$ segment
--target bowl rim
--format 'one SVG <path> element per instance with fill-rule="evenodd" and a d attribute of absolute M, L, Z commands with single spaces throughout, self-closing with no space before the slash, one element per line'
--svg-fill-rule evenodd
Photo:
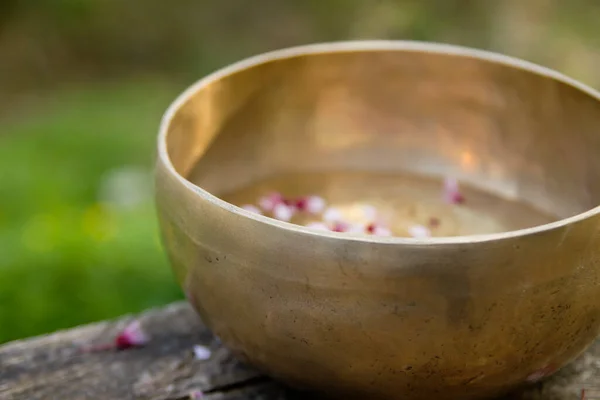
<path fill-rule="evenodd" d="M 248 211 L 223 200 L 191 182 L 177 172 L 172 164 L 167 148 L 167 135 L 173 117 L 191 98 L 206 86 L 223 78 L 269 62 L 314 54 L 380 51 L 418 51 L 432 54 L 461 56 L 519 69 L 551 79 L 574 88 L 600 102 L 600 92 L 562 73 L 540 65 L 514 57 L 490 51 L 443 43 L 406 40 L 356 40 L 350 41 L 324 42 L 290 47 L 267 52 L 246 58 L 217 70 L 196 81 L 181 93 L 168 107 L 161 120 L 159 128 L 157 154 L 159 163 L 187 189 L 211 204 L 236 215 L 254 220 L 257 222 L 287 231 L 344 242 L 357 242 L 387 245 L 414 245 L 427 246 L 436 245 L 469 244 L 510 239 L 542 233 L 565 227 L 584 220 L 600 213 L 600 205 L 578 214 L 552 222 L 527 228 L 498 233 L 428 238 L 357 236 L 334 232 L 315 230 L 304 226 L 282 221 Z"/>

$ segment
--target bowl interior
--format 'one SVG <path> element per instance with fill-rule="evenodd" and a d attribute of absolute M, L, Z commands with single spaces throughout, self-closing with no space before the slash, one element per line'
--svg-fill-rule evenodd
<path fill-rule="evenodd" d="M 474 187 L 502 198 L 522 201 L 557 219 L 569 217 L 597 206 L 600 202 L 600 103 L 597 98 L 556 75 L 514 60 L 489 57 L 481 54 L 424 46 L 423 49 L 409 48 L 349 49 L 304 51 L 264 57 L 208 78 L 195 87 L 172 117 L 167 134 L 167 151 L 177 172 L 210 193 L 224 196 L 254 182 L 282 174 L 351 171 L 386 174 L 415 174 L 423 176 L 444 176 L 450 174 Z M 363 190 L 368 178 L 353 184 Z"/>

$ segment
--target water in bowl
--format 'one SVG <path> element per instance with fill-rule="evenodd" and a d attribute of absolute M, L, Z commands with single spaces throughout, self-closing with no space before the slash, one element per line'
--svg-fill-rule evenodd
<path fill-rule="evenodd" d="M 559 218 L 541 211 L 526 203 L 503 198 L 464 184 L 460 184 L 460 192 L 465 201 L 459 204 L 451 204 L 442 200 L 443 180 L 435 178 L 408 174 L 345 172 L 328 172 L 326 173 L 297 173 L 281 175 L 269 178 L 220 196 L 224 200 L 239 206 L 258 203 L 258 199 L 270 193 L 277 192 L 291 198 L 316 194 L 325 199 L 328 207 L 333 207 L 341 212 L 346 220 L 362 223 L 369 223 L 365 219 L 364 207 L 373 206 L 377 211 L 378 217 L 389 229 L 394 236 L 413 236 L 412 230 L 416 226 L 427 227 L 431 236 L 440 237 L 496 233 L 526 228 L 555 221 Z M 289 222 L 305 225 L 321 219 L 322 214 L 296 213 Z"/>

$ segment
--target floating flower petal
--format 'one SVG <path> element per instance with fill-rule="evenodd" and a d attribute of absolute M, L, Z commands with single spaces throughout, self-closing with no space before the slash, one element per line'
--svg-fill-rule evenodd
<path fill-rule="evenodd" d="M 323 220 L 327 222 L 332 223 L 340 221 L 343 219 L 342 213 L 338 209 L 333 207 L 329 207 L 324 211 L 323 216 Z"/>
<path fill-rule="evenodd" d="M 346 231 L 348 233 L 365 233 L 366 229 L 366 227 L 362 224 L 348 224 Z"/>
<path fill-rule="evenodd" d="M 262 210 L 268 212 L 272 212 L 276 206 L 284 202 L 284 198 L 280 193 L 274 192 L 260 198 L 258 204 Z"/>
<path fill-rule="evenodd" d="M 331 230 L 335 232 L 348 232 L 349 228 L 350 230 L 351 225 L 347 223 L 338 221 L 339 222 L 335 222 L 332 227 Z"/>
<path fill-rule="evenodd" d="M 306 198 L 305 203 L 305 210 L 310 213 L 315 214 L 321 213 L 325 208 L 326 206 L 326 202 L 322 197 L 316 196 L 310 196 Z"/>
<path fill-rule="evenodd" d="M 364 205 L 360 207 L 363 215 L 367 220 L 372 221 L 376 220 L 378 215 L 378 211 L 377 208 L 371 205 Z"/>
<path fill-rule="evenodd" d="M 414 238 L 424 238 L 432 236 L 430 230 L 426 227 L 422 225 L 414 225 L 410 227 L 409 227 L 408 231 L 410 235 Z"/>
<path fill-rule="evenodd" d="M 387 237 L 392 236 L 392 234 L 391 230 L 383 226 L 377 225 L 376 225 L 373 230 L 372 233 L 373 235 L 383 237 Z"/>
<path fill-rule="evenodd" d="M 458 181 L 454 178 L 447 178 L 444 180 L 443 191 L 443 198 L 446 203 L 453 204 L 462 204 L 465 200 L 464 196 L 460 193 Z"/>
<path fill-rule="evenodd" d="M 330 230 L 327 224 L 320 222 L 311 222 L 305 225 L 305 226 L 312 229 L 320 231 L 328 231 Z"/>
<path fill-rule="evenodd" d="M 287 222 L 290 221 L 293 216 L 295 212 L 295 208 L 294 208 L 290 206 L 280 203 L 275 206 L 273 210 L 273 215 L 276 219 Z"/>

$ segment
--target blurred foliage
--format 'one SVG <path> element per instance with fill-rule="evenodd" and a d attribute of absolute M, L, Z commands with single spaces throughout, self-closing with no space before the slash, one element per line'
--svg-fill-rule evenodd
<path fill-rule="evenodd" d="M 185 85 L 213 69 L 255 53 L 309 42 L 372 38 L 407 39 L 446 42 L 494 50 L 542 63 L 600 87 L 597 23 L 600 18 L 600 3 L 594 0 L 543 0 L 486 2 L 474 0 L 327 0 L 264 0 L 257 2 L 247 0 L 209 1 L 181 0 L 171 3 L 158 0 L 131 1 L 113 0 L 40 0 L 33 2 L 2 0 L 0 4 L 0 191 L 0 342 L 146 308 L 181 297 L 160 248 L 149 185 L 157 125 L 163 110 Z M 121 179 L 112 196 L 135 195 L 130 205 L 106 197 L 106 187 Z"/>
<path fill-rule="evenodd" d="M 133 81 L 88 87 L 84 90 L 72 90 L 54 95 L 51 109 L 4 126 L 0 158 L 1 179 L 0 216 L 0 341 L 56 329 L 75 324 L 108 317 L 164 303 L 181 297 L 179 289 L 175 286 L 159 243 L 151 193 L 151 165 L 154 160 L 154 135 L 162 112 L 180 88 L 154 82 Z M 103 188 L 123 172 L 140 170 L 137 190 L 143 192 L 131 205 L 103 196 Z"/>
<path fill-rule="evenodd" d="M 37 90 L 66 80 L 74 81 L 135 74 L 140 70 L 159 71 L 188 80 L 219 66 L 258 52 L 309 42 L 366 38 L 402 38 L 448 42 L 491 49 L 541 62 L 568 73 L 573 59 L 586 58 L 582 66 L 572 68 L 579 77 L 595 85 L 598 74 L 590 63 L 591 53 L 595 54 L 600 38 L 595 32 L 600 12 L 600 3 L 594 0 L 573 0 L 569 2 L 554 0 L 506 0 L 495 2 L 472 0 L 328 0 L 263 0 L 257 3 L 249 0 L 206 1 L 182 0 L 172 3 L 156 0 L 133 1 L 109 0 L 39 0 L 35 1 L 3 0 L 0 4 L 0 53 L 6 62 L 0 63 L 0 90 L 11 93 L 29 89 Z"/>

